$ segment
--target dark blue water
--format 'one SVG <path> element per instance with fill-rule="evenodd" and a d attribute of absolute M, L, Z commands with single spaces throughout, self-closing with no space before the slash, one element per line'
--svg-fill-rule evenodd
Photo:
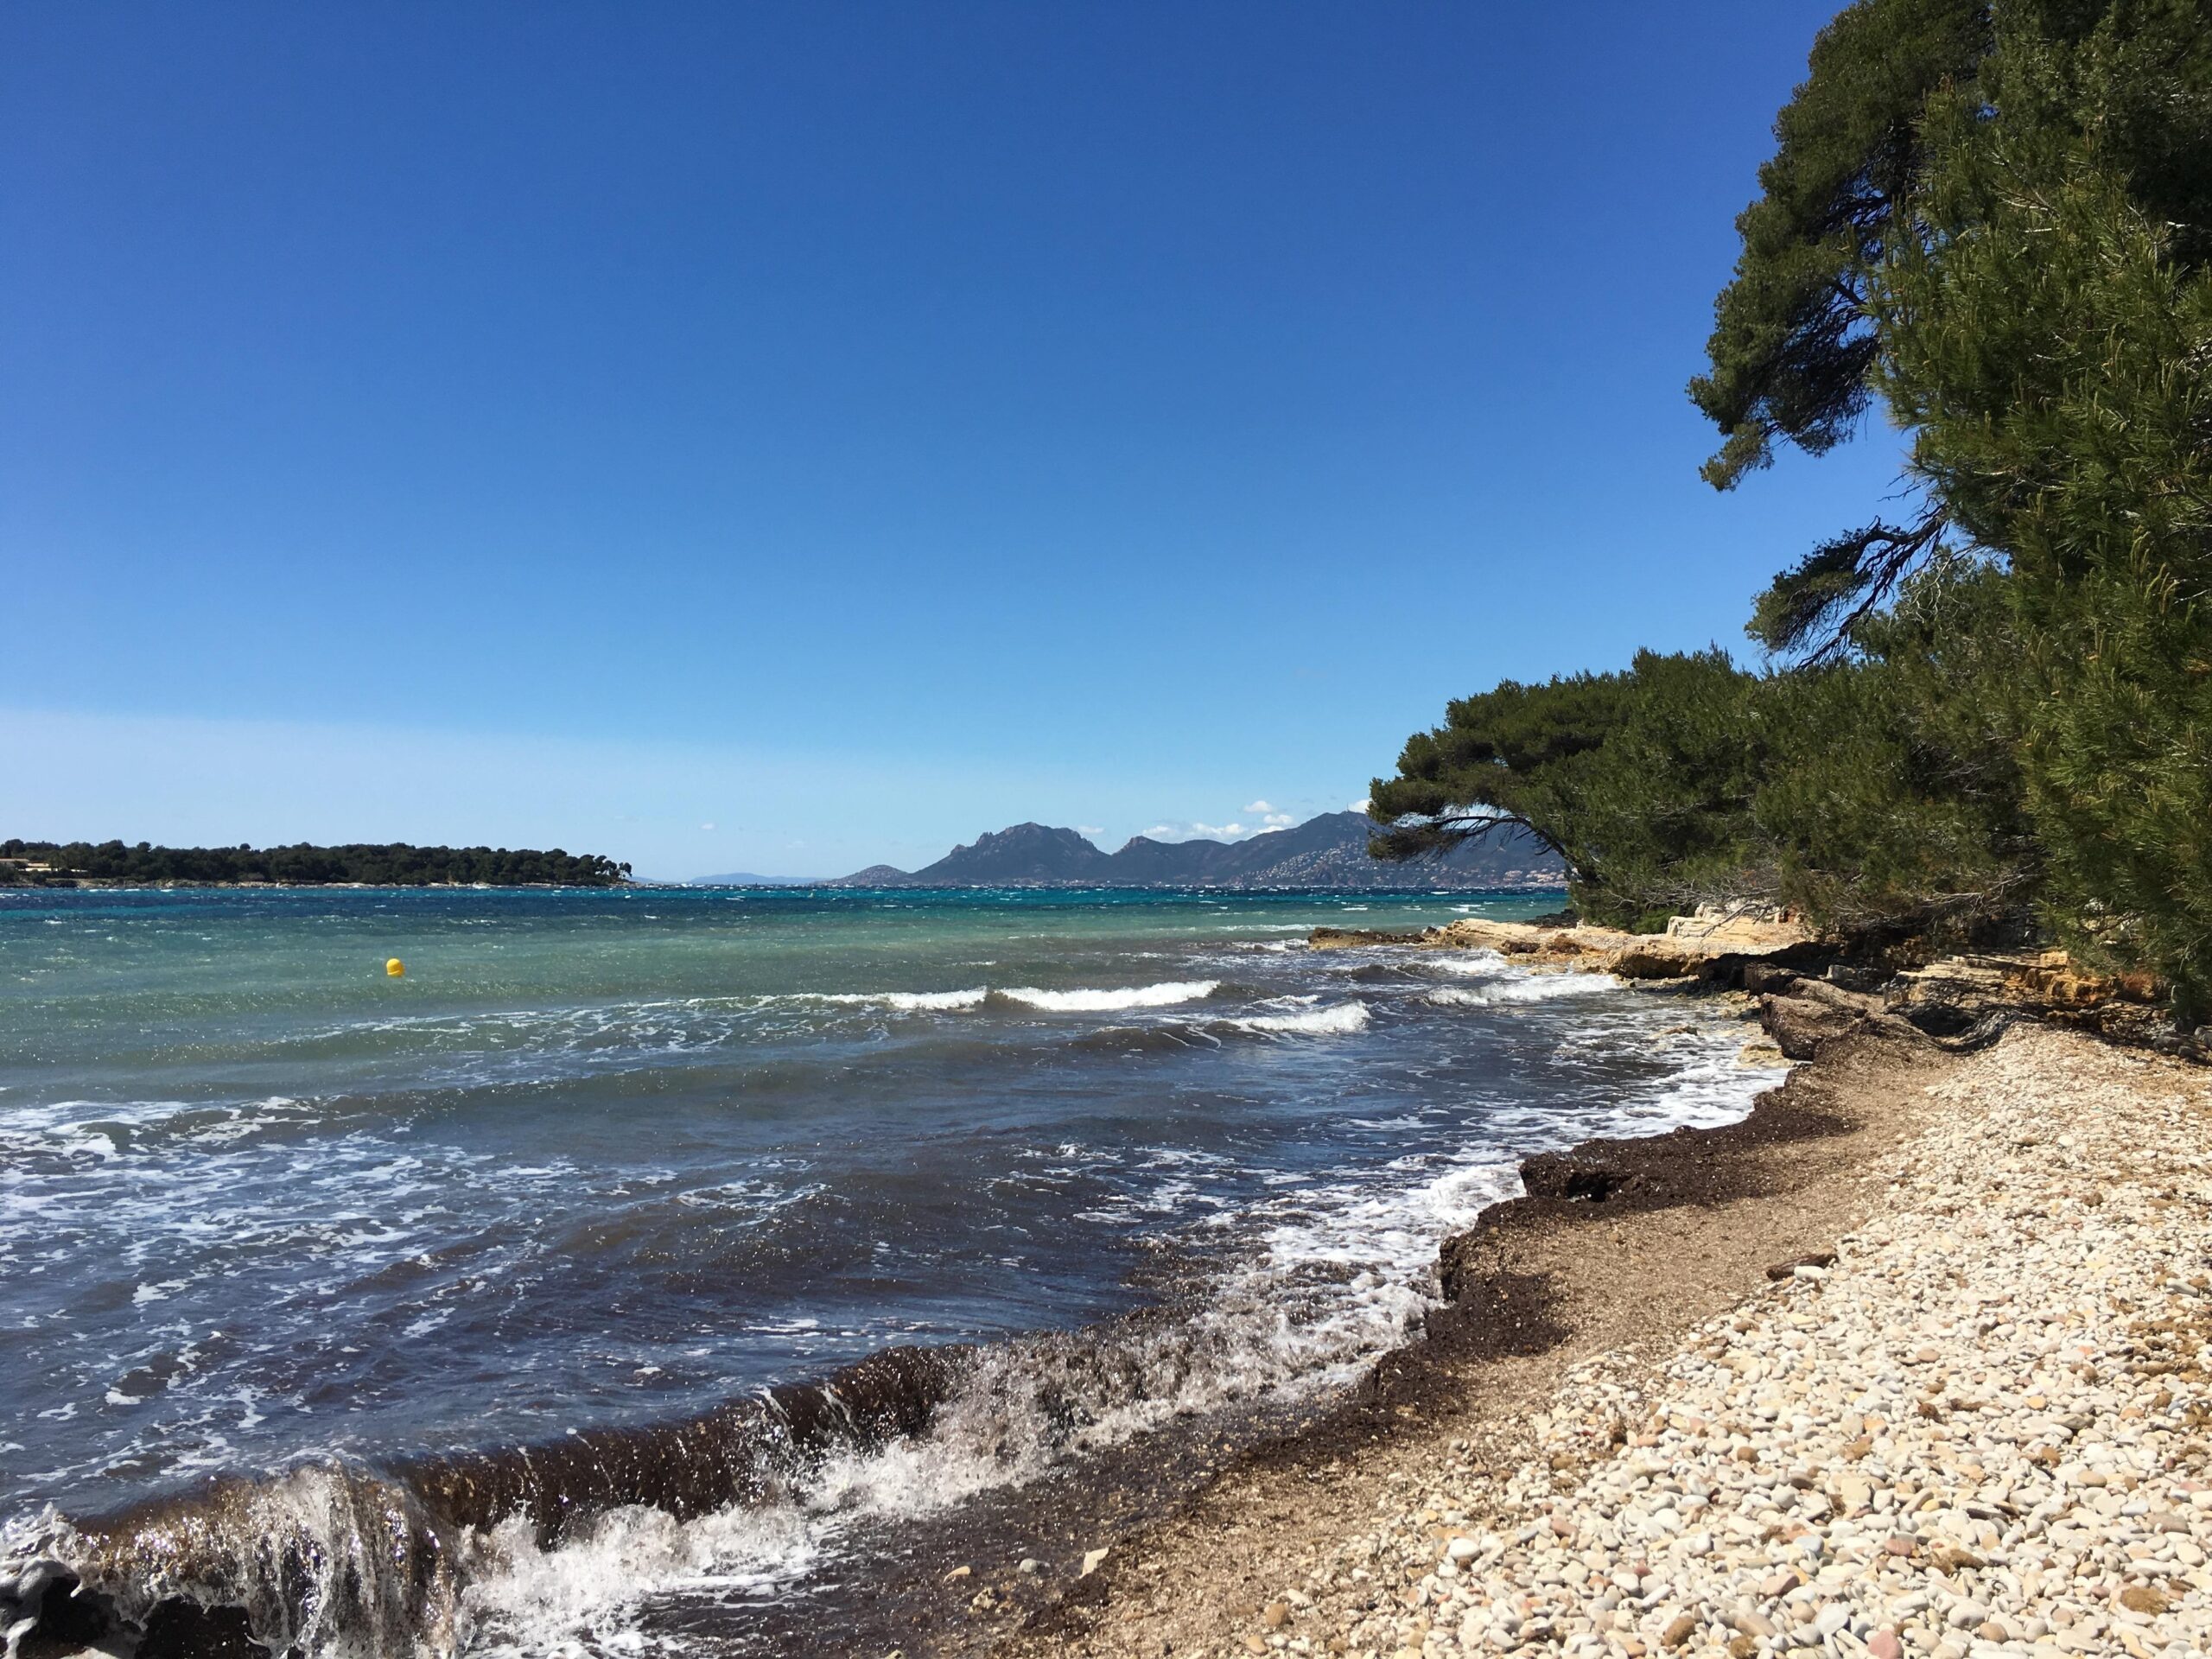
<path fill-rule="evenodd" d="M 0 1363 L 14 1408 L 0 1429 L 0 1506 L 19 1551 L 74 1518 L 170 1493 L 209 1473 L 360 1467 L 687 1417 L 895 1344 L 983 1342 L 1014 1366 L 1034 1334 L 1088 1327 L 1179 1286 L 1192 1325 L 1121 1370 L 1122 1397 L 1092 1402 L 1087 1435 L 1128 1436 L 1171 1412 L 1341 1377 L 1400 1337 L 1425 1301 L 1437 1241 L 1510 1188 L 1516 1152 L 1624 1128 L 1732 1117 L 1766 1078 L 1732 1065 L 1739 1031 L 1588 977 L 1529 976 L 1491 957 L 1306 950 L 1313 925 L 1408 926 L 1466 913 L 1533 914 L 1556 899 L 1103 893 L 312 891 L 0 894 Z M 838 1469 L 791 1514 L 696 1522 L 625 1580 L 754 1569 L 820 1545 L 810 1510 L 950 1503 L 1065 1452 L 1052 1437 L 969 1423 L 997 1452 L 985 1467 L 959 1433 Z M 478 1625 L 525 1649 L 555 1642 L 592 1597 L 588 1551 L 570 1551 L 577 1602 L 532 1624 L 480 1585 Z M 533 1559 L 531 1599 L 563 1567 Z"/>

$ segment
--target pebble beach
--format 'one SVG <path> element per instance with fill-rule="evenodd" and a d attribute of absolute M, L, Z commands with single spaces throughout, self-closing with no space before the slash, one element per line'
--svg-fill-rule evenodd
<path fill-rule="evenodd" d="M 1812 1653 L 1975 1659 L 1983 1655 L 2212 1654 L 2212 1473 L 2202 1433 L 2212 1404 L 2212 1077 L 2196 1069 L 2044 1027 L 2022 1027 L 1930 1086 L 1922 1123 L 1870 1173 L 1863 1222 L 1802 1264 L 1777 1263 L 1773 1280 L 1661 1358 L 1599 1353 L 1569 1370 L 1516 1464 L 1498 1466 L 1465 1440 L 1387 1478 L 1372 1521 L 1270 1597 L 1226 1653 L 1687 1655 Z"/>

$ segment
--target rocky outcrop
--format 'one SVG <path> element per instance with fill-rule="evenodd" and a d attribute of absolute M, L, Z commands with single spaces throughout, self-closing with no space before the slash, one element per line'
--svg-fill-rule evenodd
<path fill-rule="evenodd" d="M 2105 976 L 2087 969 L 2061 950 L 1949 956 L 1897 974 L 1883 988 L 1889 1010 L 1925 1032 L 1958 1046 L 1984 1039 L 2021 1016 L 2086 1032 L 2114 1041 L 2198 1059 L 2212 1058 L 2212 1032 L 2180 1030 L 2161 1004 L 2162 988 L 2147 975 Z"/>
<path fill-rule="evenodd" d="M 1760 997 L 1759 1020 L 1786 1059 L 1806 1062 L 1816 1058 L 1821 1046 L 1852 1033 L 1863 1022 L 1863 1017 L 1799 997 L 1770 994 Z"/>
<path fill-rule="evenodd" d="M 1624 979 L 1669 979 L 1695 976 L 1712 954 L 1667 938 L 1627 946 L 1614 955 L 1606 965 L 1607 970 Z"/>
<path fill-rule="evenodd" d="M 1665 933 L 1641 935 L 1614 929 L 1573 923 L 1506 921 L 1470 917 L 1412 935 L 1320 929 L 1308 938 L 1313 949 L 1335 949 L 1399 944 L 1438 950 L 1491 950 L 1541 969 L 1609 973 L 1631 980 L 1704 979 L 1738 983 L 1750 964 L 1762 961 L 1792 962 L 1802 966 L 1828 953 L 1799 923 L 1770 914 L 1744 918 L 1711 912 L 1673 919 Z"/>
<path fill-rule="evenodd" d="M 2212 1062 L 2212 1027 L 2181 1031 L 2160 1003 L 2162 988 L 2146 976 L 2107 976 L 2088 969 L 2059 950 L 1948 956 L 1897 971 L 1893 957 L 1853 955 L 1845 944 L 1816 938 L 1796 919 L 1780 912 L 1736 913 L 1711 910 L 1672 919 L 1662 933 L 1638 935 L 1551 917 L 1534 923 L 1469 918 L 1413 934 L 1320 929 L 1308 938 L 1314 950 L 1394 946 L 1453 950 L 1491 950 L 1535 969 L 1608 973 L 1630 982 L 1684 982 L 1740 989 L 1759 1000 L 1761 1022 L 1786 1059 L 1808 1061 L 1835 1039 L 1871 1027 L 1894 1038 L 1929 1039 L 1956 1052 L 1985 1047 L 2023 1017 L 2086 1032 L 2113 1041 Z"/>

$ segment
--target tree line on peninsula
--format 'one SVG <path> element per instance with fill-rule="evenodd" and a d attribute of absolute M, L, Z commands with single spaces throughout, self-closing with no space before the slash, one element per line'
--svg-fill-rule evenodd
<path fill-rule="evenodd" d="M 613 887 L 628 879 L 631 868 L 598 855 L 571 855 L 557 849 L 549 850 L 412 846 L 406 843 L 176 849 L 112 840 L 102 843 L 35 842 L 10 839 L 0 842 L 0 885 L 46 885 L 81 880 L 130 885 L 192 883 L 304 885 L 347 883 L 398 886 L 461 885 Z"/>
<path fill-rule="evenodd" d="M 1692 397 L 1723 435 L 1703 476 L 1725 492 L 1789 443 L 1816 455 L 1842 442 L 1876 407 L 1908 435 L 1910 512 L 1837 535 L 1782 572 L 1751 607 L 1756 668 L 1722 652 L 1637 655 L 1625 671 L 1514 683 L 1449 704 L 1443 724 L 1414 736 L 1372 796 L 1378 854 L 1405 855 L 1481 834 L 1531 836 L 1567 859 L 1577 908 L 1601 920 L 1640 926 L 1699 902 L 1770 901 L 1861 938 L 1961 943 L 2031 925 L 2093 963 L 2157 975 L 2184 1022 L 2212 1017 L 2212 4 L 2204 0 L 1859 0 L 1829 22 L 1776 128 L 1778 147 L 1738 226 L 1742 245 Z"/>

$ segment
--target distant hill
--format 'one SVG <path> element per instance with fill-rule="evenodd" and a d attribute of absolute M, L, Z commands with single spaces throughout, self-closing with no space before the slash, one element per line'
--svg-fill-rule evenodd
<path fill-rule="evenodd" d="M 1139 836 L 1109 855 L 1074 830 L 1028 823 L 982 836 L 925 868 L 911 873 L 876 865 L 829 886 L 957 887 L 980 886 L 1306 887 L 1368 889 L 1381 887 L 1550 887 L 1564 881 L 1563 868 L 1555 855 L 1528 840 L 1497 840 L 1398 864 L 1373 859 L 1366 850 L 1374 825 L 1363 814 L 1349 811 L 1323 815 L 1297 827 L 1234 842 L 1200 840 L 1169 843 Z"/>
<path fill-rule="evenodd" d="M 413 846 L 406 843 L 320 846 L 304 843 L 257 849 L 250 846 L 181 849 L 120 842 L 57 843 L 11 839 L 0 842 L 0 886 L 143 885 L 461 885 L 614 887 L 629 879 L 631 868 L 601 855 L 551 850 Z"/>
<path fill-rule="evenodd" d="M 957 846 L 945 857 L 914 874 L 912 884 L 930 886 L 1096 885 L 1109 880 L 1112 860 L 1076 830 L 1027 823 L 981 836 L 972 846 Z"/>

